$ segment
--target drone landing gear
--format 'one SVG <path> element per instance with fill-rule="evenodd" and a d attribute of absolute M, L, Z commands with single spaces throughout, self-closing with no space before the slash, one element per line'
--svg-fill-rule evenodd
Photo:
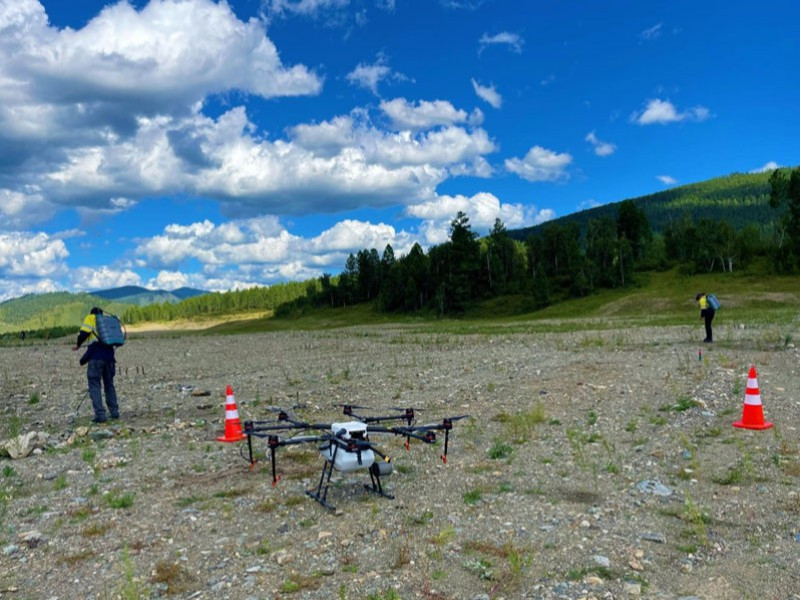
<path fill-rule="evenodd" d="M 331 477 L 334 469 L 332 461 L 326 460 L 323 465 L 322 473 L 316 488 L 305 492 L 307 496 L 311 497 L 328 510 L 335 511 L 335 507 L 327 501 L 327 495 L 330 484 Z M 364 484 L 365 489 L 377 495 L 394 500 L 394 496 L 384 491 L 381 480 L 381 476 L 387 476 L 392 472 L 393 468 L 392 464 L 388 462 L 376 462 L 371 465 L 369 469 L 371 484 Z"/>
<path fill-rule="evenodd" d="M 318 502 L 324 507 L 331 511 L 335 510 L 334 506 L 327 502 L 327 495 L 333 470 L 333 462 L 326 460 L 325 459 L 322 472 L 316 491 L 307 489 L 306 494 Z M 323 489 L 323 483 L 324 485 L 324 492 Z"/>
<path fill-rule="evenodd" d="M 388 462 L 375 462 L 370 466 L 369 471 L 371 481 L 371 485 L 364 484 L 364 486 L 368 491 L 389 499 L 394 499 L 394 495 L 384 492 L 380 478 L 381 474 L 386 475 L 390 474 L 392 471 L 392 465 Z"/>

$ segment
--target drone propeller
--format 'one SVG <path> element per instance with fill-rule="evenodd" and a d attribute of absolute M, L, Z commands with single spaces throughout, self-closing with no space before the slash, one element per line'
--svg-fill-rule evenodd
<path fill-rule="evenodd" d="M 346 415 L 347 413 L 346 411 L 355 409 L 358 410 L 371 410 L 371 408 L 366 406 L 357 405 L 348 403 L 334 403 L 333 405 L 334 407 L 343 408 Z"/>
<path fill-rule="evenodd" d="M 447 458 L 449 438 L 449 434 L 453 427 L 453 422 L 470 417 L 470 415 L 461 415 L 453 417 L 445 417 L 440 424 L 434 424 L 408 427 L 408 430 L 412 430 L 416 432 L 425 432 L 419 434 L 425 443 L 434 443 L 436 440 L 436 431 L 441 430 L 445 432 L 445 437 L 444 452 L 440 457 L 445 465 L 447 462 Z"/>

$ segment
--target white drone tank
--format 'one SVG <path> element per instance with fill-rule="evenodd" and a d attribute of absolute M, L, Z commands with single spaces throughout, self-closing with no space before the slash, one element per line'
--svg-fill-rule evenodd
<path fill-rule="evenodd" d="M 376 461 L 372 449 L 361 449 L 359 462 L 359 452 L 350 452 L 332 443 L 320 453 L 324 459 L 333 463 L 333 467 L 340 472 L 348 472 L 363 469 L 367 469 Z M 332 423 L 331 432 L 335 435 L 344 430 L 340 437 L 344 440 L 354 439 L 359 440 L 365 440 L 367 433 L 367 424 L 359 421 Z"/>

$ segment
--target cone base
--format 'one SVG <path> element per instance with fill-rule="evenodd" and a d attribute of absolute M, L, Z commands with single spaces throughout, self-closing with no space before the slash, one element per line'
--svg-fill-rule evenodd
<path fill-rule="evenodd" d="M 754 430 L 763 430 L 768 429 L 773 427 L 773 423 L 769 422 L 765 422 L 762 424 L 750 424 L 740 420 L 741 421 L 734 422 L 733 425 L 734 427 Z"/>
<path fill-rule="evenodd" d="M 231 437 L 223 436 L 217 438 L 217 441 L 224 442 L 235 442 L 244 440 L 247 436 L 243 434 L 239 434 L 241 435 Z"/>

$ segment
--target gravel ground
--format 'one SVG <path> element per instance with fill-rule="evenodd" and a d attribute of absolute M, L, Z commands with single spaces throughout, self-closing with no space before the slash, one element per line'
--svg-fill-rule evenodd
<path fill-rule="evenodd" d="M 21 459 L 0 458 L 0 598 L 26 599 L 205 598 L 256 599 L 436 599 L 599 598 L 800 599 L 800 463 L 797 424 L 800 420 L 798 351 L 780 331 L 719 325 L 714 346 L 698 344 L 702 327 L 532 333 L 519 324 L 490 334 L 456 335 L 409 326 L 230 336 L 138 335 L 118 351 L 122 420 L 109 427 L 92 425 L 84 372 L 66 340 L 0 349 L 0 441 L 32 431 L 47 433 L 47 447 Z M 417 408 L 420 424 L 467 413 L 472 417 L 455 423 L 447 465 L 439 459 L 442 449 L 417 442 L 406 452 L 402 438 L 377 433 L 372 436 L 393 459 L 395 471 L 384 483 L 393 501 L 367 492 L 368 473 L 335 474 L 328 499 L 337 509 L 331 513 L 304 494 L 320 477 L 322 462 L 314 443 L 279 449 L 277 467 L 282 479 L 273 487 L 265 440 L 256 440 L 257 463 L 252 470 L 242 456 L 247 444 L 216 442 L 224 423 L 224 389 L 231 384 L 242 420 L 275 418 L 269 407 L 287 408 L 300 418 L 326 422 L 347 420 L 334 403 L 364 404 L 380 414 L 392 406 Z M 776 426 L 765 432 L 731 427 L 740 418 L 750 364 L 756 365 L 765 415 Z"/>

